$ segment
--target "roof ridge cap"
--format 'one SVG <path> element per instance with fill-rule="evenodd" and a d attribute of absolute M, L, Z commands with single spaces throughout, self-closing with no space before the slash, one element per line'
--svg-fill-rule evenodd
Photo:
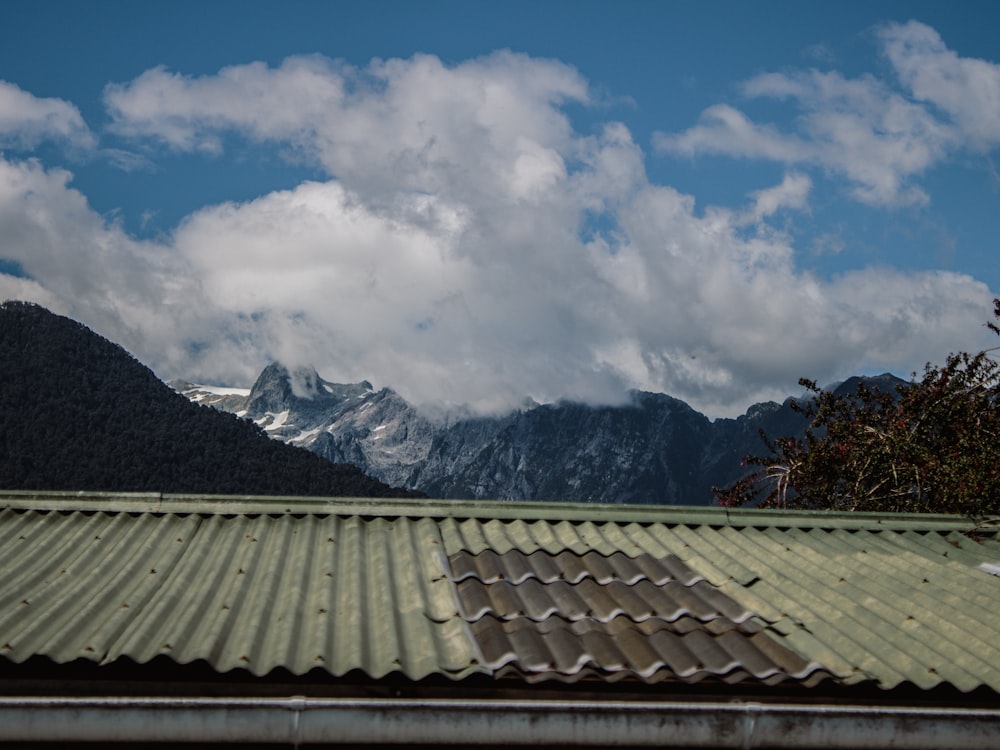
<path fill-rule="evenodd" d="M 946 514 L 846 512 L 813 510 L 759 509 L 735 509 L 710 506 L 668 506 L 491 500 L 464 500 L 373 498 L 178 494 L 174 493 L 0 490 L 0 507 L 23 510 L 82 511 L 232 515 L 262 514 L 269 515 L 334 515 L 393 518 L 445 518 L 511 521 L 518 520 L 580 523 L 661 524 L 676 526 L 836 529 L 879 531 L 968 531 L 996 526 L 996 519 L 981 519 Z"/>

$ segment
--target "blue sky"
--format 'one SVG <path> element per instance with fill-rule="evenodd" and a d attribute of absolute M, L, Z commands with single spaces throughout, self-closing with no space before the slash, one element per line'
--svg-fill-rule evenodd
<path fill-rule="evenodd" d="M 0 297 L 30 298 L 82 321 L 126 347 L 163 377 L 246 385 L 271 358 L 316 366 L 328 380 L 373 380 L 419 402 L 467 403 L 492 411 L 531 398 L 615 402 L 631 387 L 672 393 L 713 415 L 735 414 L 757 400 L 794 393 L 800 375 L 828 382 L 859 372 L 909 373 L 953 350 L 988 344 L 982 325 L 1000 288 L 994 241 L 1000 224 L 1000 50 L 995 3 L 475 2 L 10 3 L 0 33 Z"/>

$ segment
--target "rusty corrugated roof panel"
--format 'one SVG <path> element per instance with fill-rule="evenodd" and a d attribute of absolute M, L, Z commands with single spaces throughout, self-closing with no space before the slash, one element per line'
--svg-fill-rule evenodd
<path fill-rule="evenodd" d="M 595 619 L 605 623 L 622 615 L 638 623 L 653 618 L 670 621 L 686 616 L 705 622 L 723 618 L 742 623 L 754 615 L 693 573 L 683 562 L 672 556 L 658 560 L 648 555 L 640 555 L 633 564 L 622 565 L 627 558 L 612 560 L 592 552 L 579 556 L 564 552 L 553 556 L 538 551 L 527 557 L 514 552 L 503 555 L 471 555 L 459 551 L 450 558 L 452 577 L 456 582 L 464 617 L 471 620 L 488 613 L 504 620 L 522 616 L 537 621 L 554 615 L 569 620 Z M 573 576 L 568 579 L 551 575 L 534 575 L 523 567 L 525 562 L 551 572 L 559 562 L 566 564 Z M 485 556 L 495 563 L 476 576 L 466 572 Z M 518 577 L 508 578 L 493 571 L 518 567 Z M 640 570 L 640 565 L 652 571 L 655 577 L 651 579 Z M 513 567 L 506 563 L 511 559 L 522 563 Z M 667 573 L 672 568 L 677 576 Z"/>
<path fill-rule="evenodd" d="M 450 556 L 452 579 L 456 580 L 462 617 L 470 624 L 489 668 L 515 670 L 528 681 L 631 678 L 646 682 L 669 680 L 696 682 L 712 675 L 732 683 L 752 678 L 772 685 L 786 679 L 815 681 L 826 674 L 821 665 L 806 660 L 782 644 L 781 633 L 769 633 L 766 623 L 694 572 L 673 555 L 660 559 L 644 553 L 633 559 L 616 552 L 608 558 L 590 550 L 580 555 L 567 551 L 551 554 L 538 550 L 528 556 L 513 550 L 502 555 L 486 550 L 474 556 L 463 550 Z"/>
<path fill-rule="evenodd" d="M 630 585 L 646 580 L 658 586 L 677 579 L 687 587 L 703 579 L 675 556 L 659 559 L 645 553 L 630 557 L 621 552 L 614 552 L 608 557 L 594 551 L 577 554 L 568 550 L 553 555 L 538 551 L 527 556 L 516 549 L 503 554 L 487 549 L 475 555 L 462 550 L 450 558 L 451 579 L 457 582 L 474 577 L 487 584 L 499 581 L 520 584 L 531 577 L 545 584 L 560 581 L 576 584 L 589 577 L 601 585 L 615 581 Z"/>
<path fill-rule="evenodd" d="M 1000 577 L 988 571 L 1000 563 L 997 525 L 947 516 L 844 514 L 542 504 L 474 503 L 40 493 L 8 493 L 0 497 L 0 656 L 16 663 L 40 654 L 60 663 L 81 658 L 104 664 L 127 658 L 143 664 L 162 654 L 180 663 L 203 661 L 222 673 L 237 668 L 260 676 L 277 669 L 339 676 L 360 669 L 376 679 L 395 672 L 414 679 L 440 674 L 459 680 L 476 673 L 540 680 L 722 681 L 812 685 L 823 678 L 842 683 L 872 682 L 888 690 L 906 682 L 925 689 L 947 684 L 965 692 L 985 685 L 1000 694 Z"/>
<path fill-rule="evenodd" d="M 731 629 L 712 635 L 704 628 L 696 628 L 681 634 L 661 621 L 634 622 L 620 617 L 605 626 L 588 620 L 571 623 L 555 618 L 540 624 L 521 619 L 501 623 L 487 618 L 476 622 L 474 632 L 483 643 L 488 665 L 509 675 L 515 673 L 530 682 L 554 679 L 567 682 L 590 678 L 612 682 L 631 677 L 648 683 L 672 680 L 694 683 L 709 677 L 716 677 L 730 683 L 753 679 L 771 685 L 790 679 L 812 685 L 827 676 L 820 666 L 806 661 L 764 633 L 748 634 Z"/>

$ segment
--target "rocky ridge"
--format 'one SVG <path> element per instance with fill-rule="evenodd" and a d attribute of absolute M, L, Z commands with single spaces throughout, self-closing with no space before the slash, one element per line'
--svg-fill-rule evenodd
<path fill-rule="evenodd" d="M 432 497 L 570 501 L 616 503 L 709 504 L 713 501 L 712 486 L 726 485 L 743 474 L 742 456 L 761 452 L 760 428 L 772 435 L 790 434 L 802 428 L 801 419 L 787 403 L 758 403 L 737 419 L 710 420 L 685 403 L 667 395 L 635 391 L 625 406 L 590 406 L 578 403 L 533 404 L 499 417 L 462 414 L 430 418 L 389 388 L 375 390 L 370 383 L 338 384 L 324 380 L 312 368 L 289 369 L 275 362 L 266 368 L 248 392 L 175 382 L 171 384 L 190 399 L 252 420 L 274 438 L 307 449 L 334 462 L 350 463 L 387 484 L 417 490 Z"/>

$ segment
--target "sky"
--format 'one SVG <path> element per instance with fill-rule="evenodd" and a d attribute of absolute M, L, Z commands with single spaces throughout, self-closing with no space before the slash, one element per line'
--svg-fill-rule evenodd
<path fill-rule="evenodd" d="M 414 403 L 499 412 L 531 399 L 623 403 L 630 389 L 666 392 L 713 417 L 741 414 L 751 403 L 796 394 L 800 376 L 828 384 L 855 374 L 911 374 L 953 352 L 993 345 L 985 326 L 1000 290 L 1000 38 L 1000 5 L 993 2 L 559 2 L 228 2 L 34 2 L 6 2 L 0 33 L 0 299 L 27 299 L 80 321 L 124 347 L 164 379 L 247 387 L 269 361 L 313 366 L 328 380 L 390 386 Z"/>

